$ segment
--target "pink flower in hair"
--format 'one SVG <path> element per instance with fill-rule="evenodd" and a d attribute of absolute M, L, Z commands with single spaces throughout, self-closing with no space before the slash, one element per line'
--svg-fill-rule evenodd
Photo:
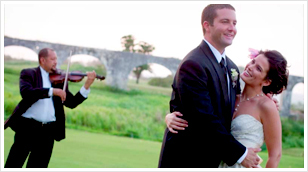
<path fill-rule="evenodd" d="M 250 51 L 249 58 L 252 59 L 253 59 L 259 55 L 259 51 L 251 48 L 249 48 L 249 53 Z"/>

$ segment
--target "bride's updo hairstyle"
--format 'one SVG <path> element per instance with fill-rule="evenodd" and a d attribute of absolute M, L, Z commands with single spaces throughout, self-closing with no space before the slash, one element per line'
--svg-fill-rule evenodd
<path fill-rule="evenodd" d="M 288 80 L 289 73 L 287 69 L 287 63 L 286 59 L 282 56 L 282 54 L 275 50 L 270 50 L 262 51 L 262 49 L 259 53 L 259 54 L 263 54 L 267 59 L 270 67 L 268 72 L 266 78 L 267 79 L 271 80 L 271 84 L 268 86 L 263 86 L 263 91 L 265 94 L 269 93 L 276 94 L 280 94 L 283 90 L 287 88 Z"/>

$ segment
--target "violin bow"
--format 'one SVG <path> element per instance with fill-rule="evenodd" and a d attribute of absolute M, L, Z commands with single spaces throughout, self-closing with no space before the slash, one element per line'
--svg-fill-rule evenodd
<path fill-rule="evenodd" d="M 63 90 L 65 93 L 67 84 L 69 70 L 70 66 L 71 59 L 72 51 L 70 51 L 70 55 L 68 59 L 68 61 L 66 73 L 64 83 Z"/>

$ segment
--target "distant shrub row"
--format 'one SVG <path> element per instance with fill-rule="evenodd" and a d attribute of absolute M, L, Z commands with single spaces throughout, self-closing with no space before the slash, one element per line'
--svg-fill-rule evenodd
<path fill-rule="evenodd" d="M 154 78 L 150 79 L 150 81 L 148 83 L 149 85 L 163 87 L 171 87 L 173 81 L 173 77 L 174 76 L 170 75 L 164 78 Z"/>

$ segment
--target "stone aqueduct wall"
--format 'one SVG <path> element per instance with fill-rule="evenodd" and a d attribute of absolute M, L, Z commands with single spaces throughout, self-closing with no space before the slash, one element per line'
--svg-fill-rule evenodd
<path fill-rule="evenodd" d="M 38 54 L 39 50 L 45 47 L 53 48 L 57 52 L 58 60 L 58 67 L 69 57 L 71 49 L 73 51 L 73 55 L 82 54 L 89 55 L 93 56 L 97 58 L 103 63 L 106 68 L 107 72 L 106 79 L 106 84 L 115 87 L 122 89 L 127 89 L 128 74 L 132 71 L 134 67 L 150 63 L 156 63 L 166 67 L 171 71 L 173 75 L 176 73 L 177 68 L 180 63 L 180 60 L 175 58 L 166 58 L 149 55 L 145 55 L 136 53 L 123 52 L 119 51 L 108 51 L 110 50 L 92 48 L 52 43 L 40 41 L 34 41 L 18 39 L 5 36 L 4 39 L 4 46 L 15 45 L 26 47 L 32 50 Z M 288 88 L 282 94 L 282 99 L 279 104 L 282 104 L 280 114 L 282 116 L 288 116 L 290 113 L 291 99 L 292 91 L 294 87 L 297 83 L 304 83 L 304 78 L 290 75 L 289 78 Z"/>
<path fill-rule="evenodd" d="M 293 89 L 296 84 L 300 83 L 304 83 L 304 79 L 303 77 L 295 76 L 290 75 L 289 78 L 287 89 L 282 93 L 282 99 L 281 97 L 282 104 L 280 112 L 281 117 L 282 116 L 286 116 L 290 115 L 291 102 L 292 92 Z"/>
<path fill-rule="evenodd" d="M 127 89 L 127 83 L 129 74 L 133 69 L 135 67 L 145 64 L 152 63 L 156 63 L 166 67 L 171 71 L 173 75 L 175 74 L 178 66 L 181 60 L 174 58 L 166 58 L 149 55 L 135 53 L 116 51 L 111 51 L 103 49 L 90 48 L 86 47 L 74 46 L 61 44 L 38 41 L 25 40 L 7 37 L 5 35 L 4 40 L 4 46 L 15 45 L 26 47 L 32 50 L 38 54 L 39 50 L 46 47 L 52 48 L 56 51 L 58 58 L 58 67 L 70 56 L 70 51 L 72 51 L 73 55 L 82 54 L 89 55 L 93 56 L 97 58 L 103 63 L 106 68 L 107 72 L 106 77 L 106 84 L 115 87 L 122 89 Z"/>

